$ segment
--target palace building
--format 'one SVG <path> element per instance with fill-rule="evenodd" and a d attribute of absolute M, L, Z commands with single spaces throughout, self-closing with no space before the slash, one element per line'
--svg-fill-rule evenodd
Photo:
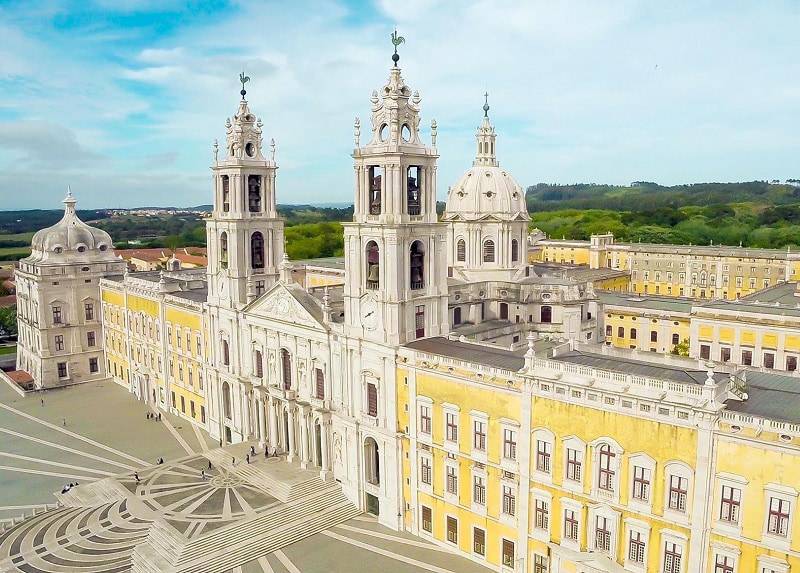
<path fill-rule="evenodd" d="M 616 244 L 611 236 L 595 237 L 588 243 L 529 239 L 525 191 L 501 164 L 487 102 L 477 133 L 473 165 L 449 189 L 444 217 L 437 218 L 437 126 L 423 133 L 421 96 L 404 79 L 395 57 L 386 84 L 370 96 L 370 122 L 355 121 L 353 220 L 344 224 L 344 260 L 292 262 L 285 255 L 274 144 L 265 149 L 262 123 L 242 95 L 211 168 L 213 211 L 207 223 L 208 268 L 187 270 L 174 260 L 163 270 L 128 272 L 113 254 L 109 237 L 78 222 L 71 197 L 63 221 L 34 238 L 34 253 L 19 270 L 21 341 L 19 365 L 44 387 L 62 379 L 59 362 L 67 360 L 70 380 L 109 377 L 155 408 L 178 414 L 224 444 L 246 442 L 276 449 L 288 461 L 338 485 L 351 503 L 389 527 L 418 535 L 498 571 L 536 573 L 650 572 L 657 573 L 800 573 L 800 379 L 795 372 L 800 343 L 794 255 L 760 250 Z M 52 347 L 58 335 L 69 341 L 62 351 Z M 671 353 L 686 340 L 686 356 Z M 95 346 L 87 344 L 88 331 L 95 331 Z"/>

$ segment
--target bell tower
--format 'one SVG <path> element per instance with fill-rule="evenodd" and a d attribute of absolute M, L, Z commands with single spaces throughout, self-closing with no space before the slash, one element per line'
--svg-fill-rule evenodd
<path fill-rule="evenodd" d="M 397 65 L 399 57 L 395 48 L 388 83 L 379 91 L 374 91 L 371 98 L 371 125 L 368 144 L 361 146 L 361 126 L 359 118 L 355 123 L 355 148 L 353 152 L 355 180 L 354 222 L 345 224 L 345 279 L 344 296 L 347 326 L 350 334 L 378 342 L 395 345 L 425 337 L 445 335 L 448 331 L 447 308 L 446 225 L 438 222 L 436 207 L 436 122 L 431 125 L 432 145 L 427 147 L 420 137 L 420 96 L 406 84 Z M 402 38 L 392 37 L 396 47 Z"/>
<path fill-rule="evenodd" d="M 283 223 L 276 210 L 276 184 L 275 142 L 271 140 L 268 158 L 264 156 L 262 133 L 263 122 L 249 110 L 245 87 L 250 78 L 241 73 L 241 98 L 236 115 L 226 120 L 226 140 L 224 149 L 220 150 L 216 140 L 214 146 L 214 161 L 212 167 L 214 195 L 212 216 L 207 222 L 209 304 L 239 309 L 259 296 L 277 280 L 279 263 L 283 256 Z"/>

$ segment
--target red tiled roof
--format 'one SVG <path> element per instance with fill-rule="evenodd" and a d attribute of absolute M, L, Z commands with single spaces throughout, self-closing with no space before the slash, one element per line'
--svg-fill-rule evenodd
<path fill-rule="evenodd" d="M 21 370 L 16 370 L 12 371 L 6 372 L 6 375 L 13 381 L 20 384 L 30 382 L 34 380 L 32 376 L 28 372 Z"/>
<path fill-rule="evenodd" d="M 14 306 L 16 305 L 16 295 L 9 295 L 0 297 L 0 308 L 4 308 Z"/>

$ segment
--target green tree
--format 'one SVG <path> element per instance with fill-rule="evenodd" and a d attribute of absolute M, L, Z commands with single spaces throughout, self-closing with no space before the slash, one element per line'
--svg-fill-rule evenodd
<path fill-rule="evenodd" d="M 0 334 L 5 334 L 13 336 L 17 334 L 17 325 L 16 306 L 0 308 Z"/>
<path fill-rule="evenodd" d="M 687 357 L 689 356 L 689 339 L 683 339 L 682 341 L 674 345 L 671 354 Z"/>

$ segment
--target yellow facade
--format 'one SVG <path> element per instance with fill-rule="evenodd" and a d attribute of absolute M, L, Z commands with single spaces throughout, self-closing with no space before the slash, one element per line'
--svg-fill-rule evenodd
<path fill-rule="evenodd" d="M 165 315 L 167 332 L 168 366 L 167 370 L 170 381 L 170 401 L 178 414 L 202 425 L 206 424 L 205 380 L 204 357 L 207 352 L 203 313 L 200 309 L 181 305 L 171 300 L 165 303 Z"/>

